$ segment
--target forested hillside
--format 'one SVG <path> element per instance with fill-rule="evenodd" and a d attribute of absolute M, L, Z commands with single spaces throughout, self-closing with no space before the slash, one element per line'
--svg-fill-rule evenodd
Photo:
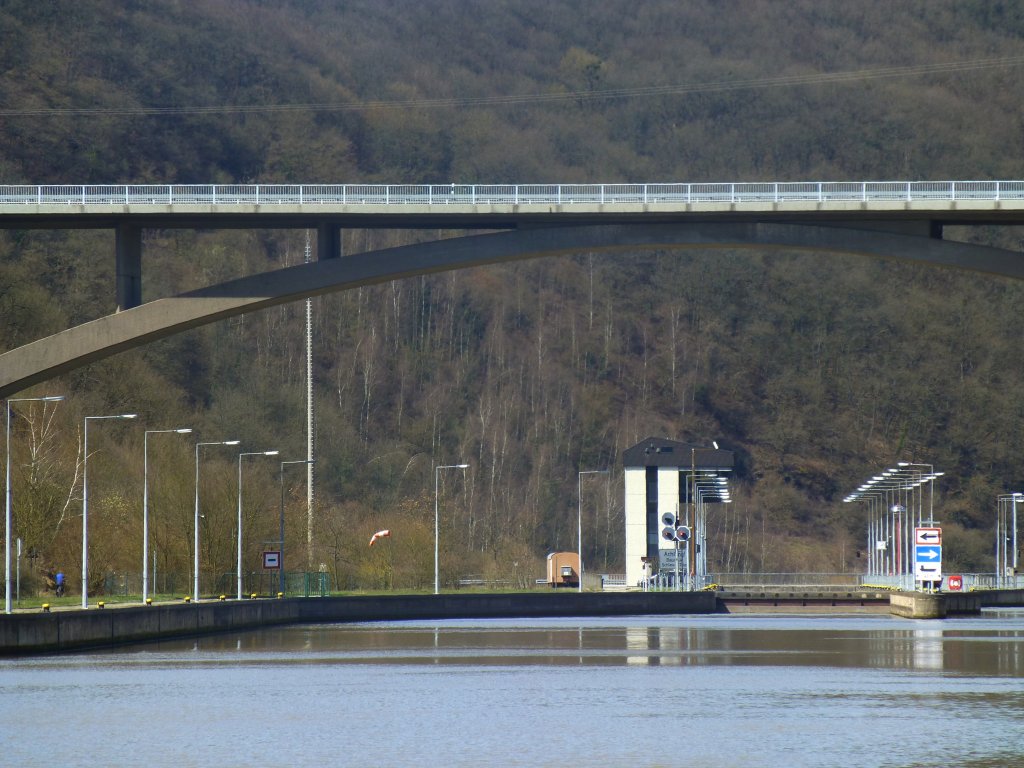
<path fill-rule="evenodd" d="M 326 564 L 340 585 L 418 587 L 433 580 L 434 465 L 468 462 L 469 471 L 442 475 L 442 573 L 446 582 L 470 574 L 531 581 L 547 551 L 575 547 L 578 470 L 619 467 L 620 452 L 649 435 L 721 445 L 737 452 L 734 504 L 715 512 L 714 570 L 858 570 L 865 509 L 840 502 L 863 478 L 898 459 L 929 463 L 946 472 L 937 494 L 949 568 L 990 571 L 996 495 L 1024 488 L 1024 384 L 1018 283 L 981 275 L 829 254 L 708 251 L 576 256 L 406 280 L 315 300 L 313 360 L 317 418 L 316 527 L 309 565 Z M 649 1 L 639 2 L 202 0 L 198 2 L 9 2 L 0 5 L 0 183 L 449 183 L 1024 178 L 1023 10 L 1015 2 Z M 137 411 L 144 422 L 90 426 L 89 498 L 93 573 L 138 572 L 144 429 L 193 426 L 204 440 L 239 438 L 243 447 L 203 452 L 203 564 L 210 576 L 234 571 L 236 452 L 276 448 L 284 460 L 304 457 L 304 305 L 293 305 L 227 321 L 114 357 L 24 394 L 66 393 L 59 405 L 18 404 L 12 426 L 17 532 L 39 554 L 38 568 L 79 568 L 83 416 Z M 113 236 L 107 232 L 0 232 L 0 348 L 7 349 L 114 311 Z M 306 232 L 147 231 L 143 291 L 146 300 L 303 260 Z M 149 441 L 151 509 L 159 572 L 187 574 L 192 555 L 193 442 L 163 434 Z M 622 473 L 589 479 L 584 486 L 584 555 L 592 570 L 622 571 Z M 277 458 L 244 463 L 247 563 L 277 534 Z M 291 468 L 285 476 L 288 540 L 306 547 L 304 474 Z M 345 253 L 459 233 L 347 231 Z M 1020 249 L 1021 233 L 1013 229 L 954 234 Z M 378 527 L 393 529 L 392 550 L 365 546 Z"/>

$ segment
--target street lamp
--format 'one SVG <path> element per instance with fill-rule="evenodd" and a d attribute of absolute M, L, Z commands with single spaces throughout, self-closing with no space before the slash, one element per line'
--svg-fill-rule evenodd
<path fill-rule="evenodd" d="M 462 469 L 468 468 L 469 464 L 460 464 L 458 465 L 443 465 L 435 467 L 435 543 L 434 552 L 435 556 L 434 581 L 434 594 L 439 595 L 439 515 L 438 492 L 438 483 L 440 470 L 457 468 Z"/>
<path fill-rule="evenodd" d="M 1012 510 L 1013 514 L 1012 527 L 1013 534 L 1012 537 L 1012 566 L 1014 583 L 1012 587 L 1016 588 L 1017 584 L 1018 556 L 1017 533 L 1017 503 L 1024 498 L 1024 494 L 1014 492 L 1012 500 Z"/>
<path fill-rule="evenodd" d="M 731 503 L 731 498 L 726 477 L 715 474 L 717 470 L 698 476 L 693 485 L 695 496 L 695 502 L 692 532 L 688 543 L 692 557 L 690 572 L 692 579 L 689 589 L 696 589 L 698 584 L 703 588 L 707 573 L 707 503 Z"/>
<path fill-rule="evenodd" d="M 997 496 L 996 543 L 995 557 L 996 587 L 1006 587 L 1008 577 L 1013 576 L 1013 587 L 1016 587 L 1016 574 L 1018 566 L 1017 543 L 1017 503 L 1024 500 L 1024 493 L 1015 492 Z"/>
<path fill-rule="evenodd" d="M 244 452 L 238 454 L 238 497 L 237 520 L 237 570 L 236 574 L 237 582 L 237 590 L 236 599 L 242 600 L 242 456 L 273 456 L 278 455 L 279 451 L 273 450 L 260 452 Z"/>
<path fill-rule="evenodd" d="M 90 420 L 125 419 L 136 419 L 138 414 L 122 414 L 106 416 L 84 416 L 83 441 L 83 517 L 82 540 L 82 598 L 81 605 L 84 610 L 88 605 L 88 503 L 87 480 L 88 444 L 88 425 Z"/>
<path fill-rule="evenodd" d="M 284 503 L 285 499 L 284 482 L 284 469 L 286 465 L 311 465 L 316 463 L 316 460 L 293 460 L 280 462 L 280 488 L 279 543 L 280 551 L 278 564 L 279 568 L 279 587 L 278 591 L 283 594 L 285 591 L 284 550 L 285 529 L 284 520 Z"/>
<path fill-rule="evenodd" d="M 11 403 L 18 402 L 36 401 L 43 402 L 55 402 L 64 400 L 64 396 L 46 396 L 44 397 L 8 399 L 6 403 L 6 474 L 5 499 L 5 613 L 9 615 L 12 611 L 11 570 L 12 505 L 10 428 L 11 424 Z"/>
<path fill-rule="evenodd" d="M 934 525 L 934 481 L 945 473 L 934 471 L 933 465 L 898 461 L 897 466 L 885 470 L 869 479 L 845 498 L 845 502 L 866 500 L 869 504 L 868 544 L 870 552 L 869 570 L 879 573 L 884 572 L 888 563 L 890 575 L 898 575 L 901 579 L 910 573 L 913 562 L 912 538 L 908 529 L 913 523 L 914 490 L 917 489 L 917 526 L 923 525 L 923 484 L 929 483 L 930 496 L 928 525 Z M 891 535 L 894 546 L 891 555 L 887 545 Z M 928 474 L 909 468 L 928 468 Z M 884 555 L 879 555 L 879 546 L 883 547 Z"/>
<path fill-rule="evenodd" d="M 933 507 L 934 495 L 934 480 L 939 477 L 943 476 L 945 472 L 935 472 L 933 464 L 902 462 L 897 462 L 898 467 L 928 467 L 928 475 L 921 477 L 920 482 L 929 482 L 929 494 L 930 498 L 929 505 L 929 518 L 928 525 L 933 527 L 934 523 Z"/>
<path fill-rule="evenodd" d="M 578 590 L 581 594 L 583 590 L 583 571 L 582 548 L 582 476 L 585 474 L 609 474 L 609 469 L 603 469 L 599 470 L 586 470 L 578 472 L 578 557 L 579 579 Z"/>
<path fill-rule="evenodd" d="M 229 441 L 198 442 L 195 446 L 195 494 L 194 517 L 194 579 L 193 600 L 198 603 L 200 599 L 199 552 L 199 528 L 200 508 L 199 485 L 199 459 L 201 446 L 231 446 L 240 444 L 240 440 L 227 440 Z"/>
<path fill-rule="evenodd" d="M 148 435 L 153 434 L 164 433 L 187 434 L 192 432 L 192 428 L 180 428 L 176 429 L 148 430 L 144 432 L 144 491 L 143 524 L 142 573 L 142 601 L 145 605 L 149 593 L 148 548 L 149 533 L 148 528 Z"/>

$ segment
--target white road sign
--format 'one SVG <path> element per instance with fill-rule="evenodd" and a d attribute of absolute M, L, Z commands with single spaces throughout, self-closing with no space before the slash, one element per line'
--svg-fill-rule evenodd
<path fill-rule="evenodd" d="M 936 546 L 941 545 L 941 528 L 935 527 L 922 527 L 914 529 L 915 533 L 915 545 L 931 545 Z"/>

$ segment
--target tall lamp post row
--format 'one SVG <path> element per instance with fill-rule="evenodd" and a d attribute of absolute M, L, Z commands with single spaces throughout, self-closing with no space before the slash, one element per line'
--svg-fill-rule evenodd
<path fill-rule="evenodd" d="M 11 566 L 12 494 L 10 441 L 12 404 L 19 402 L 56 402 L 64 400 L 63 396 L 7 399 L 6 424 L 5 545 L 5 613 L 12 613 Z M 82 550 L 82 608 L 88 608 L 88 583 L 89 575 L 88 552 L 88 437 L 90 421 L 138 418 L 138 414 L 127 413 L 114 415 L 84 416 L 83 433 Z M 147 602 L 151 591 L 149 581 L 149 516 L 148 439 L 151 434 L 191 434 L 192 428 L 144 430 L 143 536 L 142 559 L 142 602 Z M 195 487 L 193 533 L 193 601 L 200 601 L 199 568 L 200 534 L 200 459 L 202 447 L 240 445 L 240 440 L 199 441 L 195 445 Z M 248 456 L 274 456 L 280 454 L 277 450 L 238 453 L 237 565 L 236 570 L 236 598 L 242 598 L 242 458 Z M 469 468 L 468 464 L 435 466 L 435 517 L 434 556 L 435 594 L 439 594 L 439 480 L 441 470 Z M 279 565 L 281 572 L 279 587 L 283 592 L 284 532 L 284 470 L 288 465 L 315 465 L 315 460 L 280 461 L 280 503 L 279 538 L 280 554 Z M 579 554 L 582 562 L 582 502 L 580 501 L 578 521 Z M 580 471 L 579 488 L 581 492 L 583 474 L 608 474 L 607 469 Z"/>
<path fill-rule="evenodd" d="M 996 539 L 995 554 L 995 583 L 997 588 L 1017 588 L 1018 549 L 1017 506 L 1019 502 L 1024 502 L 1024 493 L 1014 492 L 997 496 L 997 516 L 995 528 Z"/>
<path fill-rule="evenodd" d="M 695 493 L 693 526 L 691 541 L 687 543 L 693 554 L 693 562 L 690 570 L 696 584 L 690 588 L 704 588 L 707 575 L 707 504 L 712 503 L 732 503 L 727 478 L 714 472 L 706 472 L 692 484 Z"/>
<path fill-rule="evenodd" d="M 862 501 L 868 503 L 868 572 L 875 575 L 893 575 L 901 578 L 913 570 L 911 526 L 934 525 L 934 481 L 945 473 L 935 471 L 932 464 L 901 461 L 867 480 L 845 498 L 844 502 Z M 923 499 L 923 485 L 929 484 L 929 502 L 928 519 L 924 520 Z M 890 552 L 888 545 L 891 539 L 894 546 Z"/>
<path fill-rule="evenodd" d="M 5 543 L 5 613 L 9 615 L 12 611 L 11 544 L 13 523 L 12 488 L 11 418 L 14 403 L 27 402 L 58 402 L 64 400 L 64 395 L 6 399 Z M 89 427 L 91 421 L 137 418 L 137 414 L 121 414 L 84 417 L 83 428 L 82 554 L 82 608 L 88 608 L 88 584 L 89 574 L 88 551 L 88 491 Z M 146 602 L 150 594 L 149 573 L 149 513 L 148 446 L 149 436 L 155 434 L 191 434 L 192 428 L 144 430 L 143 528 L 142 565 L 142 603 Z M 239 440 L 199 442 L 195 447 L 196 462 L 195 469 L 196 486 L 195 493 L 193 584 L 193 599 L 199 601 L 199 521 L 200 517 L 199 472 L 200 447 L 218 445 L 239 445 Z M 257 452 L 244 452 L 238 455 L 238 509 L 237 598 L 241 599 L 242 578 L 241 571 L 242 531 L 242 480 L 241 469 L 242 457 L 261 455 L 269 456 L 278 455 L 278 450 Z M 309 460 L 297 462 L 282 462 L 282 473 L 285 464 L 310 464 Z M 281 525 L 283 538 L 283 494 L 282 490 L 282 516 Z"/>

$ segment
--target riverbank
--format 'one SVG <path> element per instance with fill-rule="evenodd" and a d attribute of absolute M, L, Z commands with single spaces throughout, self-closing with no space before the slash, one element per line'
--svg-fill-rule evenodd
<path fill-rule="evenodd" d="M 426 595 L 367 595 L 305 598 L 261 599 L 119 605 L 96 604 L 85 610 L 68 606 L 50 611 L 21 611 L 0 617 L 0 657 L 76 651 L 134 643 L 239 631 L 285 624 L 500 618 L 570 617 L 641 615 L 693 615 L 719 613 L 807 613 L 812 614 L 891 613 L 909 618 L 940 619 L 946 616 L 976 614 L 983 607 L 1024 607 L 1024 590 L 991 590 L 961 594 L 899 593 L 873 590 L 831 591 L 803 589 L 783 591 L 769 590 L 678 592 L 583 592 L 485 593 Z"/>
<path fill-rule="evenodd" d="M 678 592 L 582 593 L 561 591 L 553 593 L 406 595 L 265 599 L 109 607 L 0 615 L 0 655 L 9 656 L 71 651 L 296 623 L 329 623 L 436 619 L 562 617 L 585 616 L 709 614 L 718 610 L 715 592 Z"/>

